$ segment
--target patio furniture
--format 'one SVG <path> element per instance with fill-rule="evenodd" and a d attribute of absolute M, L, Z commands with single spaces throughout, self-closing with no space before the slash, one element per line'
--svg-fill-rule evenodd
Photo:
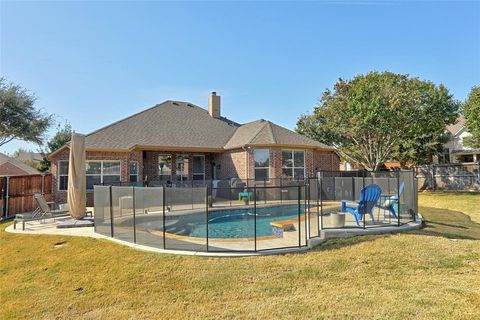
<path fill-rule="evenodd" d="M 21 221 L 22 225 L 22 230 L 25 230 L 25 223 L 29 221 L 33 221 L 42 220 L 49 218 L 54 218 L 68 216 L 69 214 L 69 209 L 56 210 L 51 208 L 56 202 L 47 202 L 44 197 L 40 194 L 35 194 L 34 198 L 36 201 L 38 206 L 32 213 L 18 214 L 15 216 L 14 223 L 14 229 L 16 229 L 16 224 Z"/>
<path fill-rule="evenodd" d="M 341 203 L 342 204 L 341 209 L 342 212 L 347 212 L 353 215 L 358 226 L 359 226 L 364 214 L 369 214 L 374 223 L 373 209 L 377 204 L 381 194 L 381 189 L 378 185 L 370 184 L 363 188 L 360 193 L 360 197 L 359 202 L 357 202 L 346 200 L 342 200 Z M 353 204 L 355 207 L 346 206 L 348 204 Z"/>
<path fill-rule="evenodd" d="M 249 200 L 252 200 L 253 194 L 253 192 L 243 191 L 238 194 L 238 199 L 240 202 L 243 198 L 248 197 Z"/>
<path fill-rule="evenodd" d="M 396 195 L 382 195 L 381 194 L 379 203 L 377 203 L 376 207 L 389 211 L 394 218 L 398 218 L 398 214 L 399 208 L 398 206 L 399 200 L 404 190 L 404 182 L 402 182 Z"/>

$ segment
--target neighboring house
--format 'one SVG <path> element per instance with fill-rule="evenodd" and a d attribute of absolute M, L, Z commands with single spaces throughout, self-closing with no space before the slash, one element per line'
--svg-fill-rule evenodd
<path fill-rule="evenodd" d="M 474 149 L 464 146 L 463 142 L 464 138 L 470 136 L 470 134 L 466 127 L 466 120 L 464 116 L 460 116 L 455 124 L 451 125 L 447 127 L 447 131 L 451 134 L 451 140 L 444 145 L 444 153 L 434 158 L 434 163 L 438 164 L 459 163 L 467 164 L 472 163 L 476 163 L 480 162 L 480 149 Z"/>
<path fill-rule="evenodd" d="M 23 152 L 18 152 L 15 156 L 16 159 L 25 163 L 40 164 L 43 160 L 43 156 L 41 153 L 31 152 L 25 152 L 21 151 Z"/>
<path fill-rule="evenodd" d="M 10 176 L 27 175 L 31 175 L 42 174 L 38 170 L 16 159 L 10 157 L 4 154 L 0 153 L 0 176 Z"/>
<path fill-rule="evenodd" d="M 93 185 L 104 183 L 132 183 L 145 181 L 151 186 L 171 183 L 176 185 L 202 183 L 209 180 L 221 180 L 233 178 L 248 179 L 274 184 L 279 178 L 302 179 L 307 176 L 313 176 L 317 170 L 339 170 L 339 158 L 334 148 L 325 145 L 263 119 L 241 125 L 220 115 L 220 97 L 214 92 L 210 95 L 208 111 L 190 103 L 177 101 L 167 101 L 102 128 L 86 136 L 87 179 L 87 196 L 91 204 Z M 69 149 L 66 145 L 48 156 L 52 161 L 53 186 L 57 201 L 64 201 L 66 197 Z"/>

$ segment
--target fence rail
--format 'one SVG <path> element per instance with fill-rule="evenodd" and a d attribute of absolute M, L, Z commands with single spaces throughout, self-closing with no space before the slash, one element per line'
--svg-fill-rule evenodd
<path fill-rule="evenodd" d="M 340 228 L 373 228 L 385 226 L 399 226 L 416 219 L 416 182 L 413 171 L 391 173 L 363 173 L 361 177 L 346 177 L 332 172 L 324 173 L 294 185 L 257 184 L 234 187 L 230 186 L 172 187 L 104 186 L 98 185 L 94 187 L 95 225 L 95 232 L 130 242 L 164 249 L 217 252 L 254 252 L 279 249 L 304 247 L 308 245 L 308 240 L 320 236 L 323 229 Z M 395 220 L 387 213 L 376 210 L 374 219 L 368 221 L 365 217 L 361 224 L 357 224 L 349 215 L 344 215 L 343 225 L 338 226 L 337 215 L 341 208 L 341 200 L 358 201 L 363 188 L 371 183 L 379 185 L 388 200 L 398 195 Z"/>

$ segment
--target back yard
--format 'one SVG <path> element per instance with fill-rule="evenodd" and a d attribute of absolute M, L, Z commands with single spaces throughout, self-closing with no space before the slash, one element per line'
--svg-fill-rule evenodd
<path fill-rule="evenodd" d="M 332 240 L 309 252 L 283 255 L 241 258 L 213 258 L 161 255 L 137 251 L 103 240 L 57 236 L 30 236 L 9 234 L 3 231 L 7 224 L 2 224 L 0 234 L 0 298 L 2 302 L 0 318 L 85 318 L 89 319 L 162 318 L 301 318 L 439 319 L 480 319 L 480 194 L 429 193 L 420 195 L 420 211 L 426 219 L 426 228 L 414 233 L 359 237 L 341 240 Z"/>

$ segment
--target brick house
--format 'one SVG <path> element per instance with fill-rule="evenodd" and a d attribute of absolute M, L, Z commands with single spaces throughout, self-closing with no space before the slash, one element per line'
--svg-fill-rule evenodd
<path fill-rule="evenodd" d="M 5 176 L 31 175 L 37 175 L 42 174 L 38 170 L 16 159 L 10 157 L 4 154 L 0 153 L 0 177 Z"/>
<path fill-rule="evenodd" d="M 125 183 L 141 183 L 150 186 L 170 184 L 178 186 L 200 184 L 213 180 L 229 180 L 233 178 L 272 184 L 277 183 L 279 178 L 300 180 L 312 176 L 319 170 L 339 170 L 339 158 L 334 148 L 325 145 L 263 119 L 241 125 L 220 115 L 220 97 L 214 91 L 209 98 L 208 111 L 190 103 L 177 101 L 167 101 L 109 125 L 86 135 L 87 182 L 87 202 L 92 203 L 92 192 L 94 184 Z M 69 147 L 65 145 L 50 155 L 54 192 L 56 201 L 66 201 Z"/>

